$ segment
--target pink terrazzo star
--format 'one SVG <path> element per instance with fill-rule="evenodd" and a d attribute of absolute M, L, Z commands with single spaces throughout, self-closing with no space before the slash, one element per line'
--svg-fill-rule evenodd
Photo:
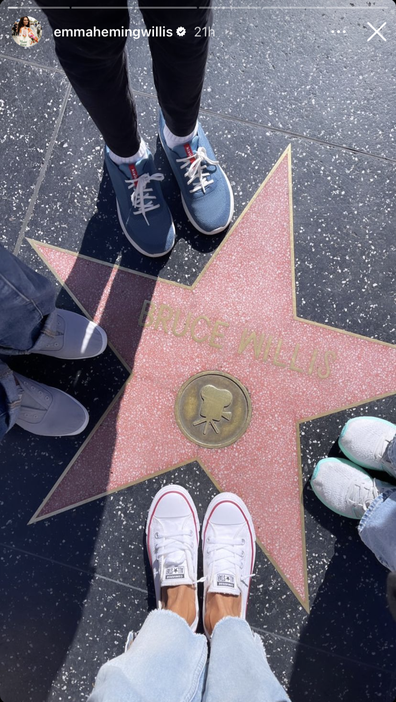
<path fill-rule="evenodd" d="M 396 392 L 395 347 L 298 318 L 295 311 L 294 269 L 292 227 L 291 151 L 289 146 L 192 288 L 152 278 L 34 242 L 34 247 L 93 319 L 103 325 L 115 350 L 133 372 L 123 392 L 96 427 L 82 449 L 31 520 L 36 521 L 190 461 L 198 459 L 220 489 L 235 492 L 245 500 L 253 516 L 259 543 L 305 608 L 308 604 L 299 441 L 299 422 Z M 240 380 L 250 392 L 253 418 L 245 434 L 235 443 L 222 449 L 205 449 L 190 442 L 180 431 L 173 414 L 176 396 L 183 383 L 194 374 L 207 370 L 225 371 Z"/>

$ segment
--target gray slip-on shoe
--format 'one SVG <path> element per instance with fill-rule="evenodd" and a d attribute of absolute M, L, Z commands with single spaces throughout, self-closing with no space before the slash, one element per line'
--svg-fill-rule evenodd
<path fill-rule="evenodd" d="M 66 393 L 60 390 L 24 377 L 18 373 L 14 373 L 15 378 L 21 387 L 23 392 L 19 412 L 16 423 L 20 427 L 34 434 L 44 436 L 70 436 L 80 434 L 86 427 L 89 420 L 88 412 L 82 404 Z"/>
<path fill-rule="evenodd" d="M 89 320 L 85 316 L 63 309 L 56 309 L 57 315 L 57 330 L 55 336 L 48 336 L 42 335 L 40 342 L 40 348 L 33 353 L 51 356 L 56 358 L 74 360 L 94 357 L 102 353 L 105 349 L 107 345 L 107 336 L 105 331 L 97 324 Z"/>

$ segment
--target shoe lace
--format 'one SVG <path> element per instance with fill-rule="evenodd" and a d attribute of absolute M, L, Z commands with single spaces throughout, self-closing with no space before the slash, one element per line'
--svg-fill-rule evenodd
<path fill-rule="evenodd" d="M 243 558 L 245 554 L 243 547 L 246 543 L 244 538 L 227 537 L 223 536 L 221 538 L 208 537 L 206 542 L 210 545 L 207 547 L 209 574 L 203 577 L 199 582 L 209 579 L 211 582 L 217 573 L 230 569 L 235 574 L 237 587 L 241 590 L 240 582 L 247 586 L 249 580 L 256 575 L 254 573 L 247 575 L 241 576 L 240 571 L 243 567 Z"/>
<path fill-rule="evenodd" d="M 374 480 L 372 487 L 364 486 L 357 484 L 353 486 L 357 490 L 358 496 L 357 498 L 355 493 L 353 498 L 348 497 L 347 500 L 349 504 L 353 505 L 357 515 L 358 513 L 358 508 L 362 509 L 364 514 L 374 499 L 379 496 L 379 491 L 375 481 Z"/>
<path fill-rule="evenodd" d="M 206 164 L 215 165 L 219 163 L 217 160 L 213 160 L 208 157 L 205 147 L 198 147 L 197 151 L 194 153 L 193 158 L 189 156 L 177 159 L 175 160 L 183 165 L 179 166 L 182 170 L 188 168 L 184 175 L 188 179 L 186 184 L 191 185 L 195 179 L 197 181 L 193 188 L 189 190 L 190 194 L 202 189 L 205 193 L 205 188 L 214 182 L 210 177 L 211 173 L 204 171 Z"/>
<path fill-rule="evenodd" d="M 164 175 L 159 173 L 152 174 L 144 173 L 136 180 L 130 180 L 126 179 L 125 182 L 129 184 L 127 189 L 134 188 L 134 191 L 131 196 L 132 205 L 135 208 L 134 215 L 138 215 L 142 214 L 148 226 L 150 226 L 145 213 L 151 211 L 160 207 L 160 204 L 154 204 L 153 202 L 156 198 L 152 188 L 148 186 L 151 181 L 161 181 L 164 179 Z"/>
<path fill-rule="evenodd" d="M 155 549 L 155 553 L 158 559 L 163 558 L 163 566 L 165 567 L 181 565 L 187 557 L 188 563 L 192 563 L 194 545 L 193 540 L 193 530 L 183 530 L 174 535 L 165 535 L 157 532 L 155 535 L 156 542 Z"/>

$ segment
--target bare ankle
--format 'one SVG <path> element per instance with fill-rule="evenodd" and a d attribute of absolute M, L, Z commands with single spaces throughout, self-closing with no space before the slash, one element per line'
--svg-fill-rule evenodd
<path fill-rule="evenodd" d="M 210 635 L 211 635 L 216 624 L 222 619 L 228 616 L 236 617 L 240 617 L 241 611 L 241 596 L 230 595 L 219 593 L 207 593 L 206 599 L 205 624 L 206 629 Z"/>
<path fill-rule="evenodd" d="M 177 614 L 186 620 L 190 627 L 196 618 L 196 607 L 195 588 L 191 585 L 179 585 L 181 586 L 163 587 L 161 590 L 162 601 L 164 608 Z"/>

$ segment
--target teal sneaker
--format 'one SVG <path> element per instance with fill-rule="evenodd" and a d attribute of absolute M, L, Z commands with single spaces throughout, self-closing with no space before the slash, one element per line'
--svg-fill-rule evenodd
<path fill-rule="evenodd" d="M 385 490 L 394 487 L 388 483 L 373 478 L 363 469 L 347 460 L 330 457 L 319 461 L 311 478 L 311 486 L 318 499 L 330 509 L 340 515 L 348 518 L 361 519 L 373 500 Z"/>
<path fill-rule="evenodd" d="M 215 157 L 213 150 L 199 123 L 197 135 L 189 142 L 171 149 L 167 145 L 164 134 L 165 121 L 161 111 L 159 121 L 159 134 L 162 145 L 180 189 L 182 202 L 186 215 L 195 228 L 202 233 L 208 235 L 215 235 L 227 228 L 232 218 L 234 210 L 234 201 L 232 189 L 228 179 Z"/>
<path fill-rule="evenodd" d="M 133 164 L 115 164 L 110 157 L 107 145 L 105 151 L 105 163 L 116 195 L 118 216 L 121 227 L 125 235 L 134 248 L 142 254 L 153 258 L 163 256 L 170 252 L 175 242 L 175 229 L 172 216 L 163 196 L 160 183 L 165 177 L 156 171 L 152 154 L 148 151 L 148 156 Z"/>
<path fill-rule="evenodd" d="M 396 440 L 396 425 L 386 420 L 376 417 L 371 417 L 363 416 L 350 419 L 344 426 L 341 432 L 338 442 L 339 446 L 342 451 L 349 459 L 366 468 L 385 471 L 396 478 L 396 465 L 390 461 L 390 447 Z"/>

